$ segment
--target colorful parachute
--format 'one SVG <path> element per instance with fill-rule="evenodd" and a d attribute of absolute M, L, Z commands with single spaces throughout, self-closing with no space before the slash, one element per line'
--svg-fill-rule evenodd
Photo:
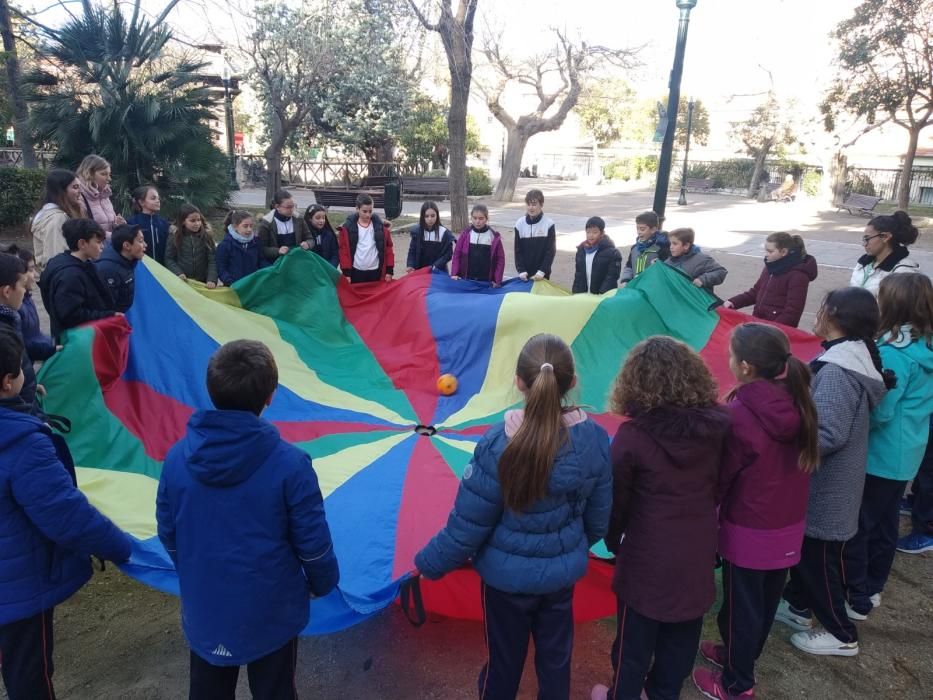
<path fill-rule="evenodd" d="M 127 573 L 152 586 L 178 594 L 177 576 L 155 533 L 154 502 L 162 460 L 195 409 L 211 407 L 204 383 L 208 358 L 223 342 L 246 337 L 263 341 L 274 351 L 281 384 L 264 416 L 275 424 L 284 438 L 309 452 L 318 475 L 341 569 L 340 589 L 311 604 L 311 635 L 345 628 L 379 611 L 394 600 L 417 552 L 446 521 L 461 475 L 481 434 L 521 399 L 512 381 L 518 352 L 529 336 L 546 331 L 562 336 L 573 348 L 580 380 L 575 398 L 612 432 L 619 420 L 605 413 L 607 393 L 625 355 L 634 344 L 651 334 L 669 334 L 700 350 L 725 391 L 731 384 L 726 346 L 730 329 L 748 317 L 734 311 L 709 311 L 710 297 L 667 266 L 654 265 L 626 288 L 604 296 L 572 295 L 550 283 L 511 281 L 498 289 L 421 270 L 390 284 L 352 287 L 316 255 L 297 249 L 275 264 L 226 289 L 213 290 L 184 282 L 148 259 L 136 277 L 136 301 L 125 320 L 114 318 L 68 332 L 65 349 L 47 362 L 40 376 L 48 391 L 45 410 L 71 419 L 68 441 L 78 467 L 79 484 L 92 502 L 137 539 Z M 480 619 L 478 577 L 466 567 L 437 583 L 425 582 L 425 607 L 450 616 Z M 574 608 L 577 620 L 612 615 L 611 567 L 599 560 L 597 547 L 587 577 L 578 585 Z M 797 356 L 810 359 L 819 348 L 814 338 L 794 330 L 792 338 Z M 450 397 L 439 396 L 434 382 L 444 372 L 457 376 L 460 389 Z"/>

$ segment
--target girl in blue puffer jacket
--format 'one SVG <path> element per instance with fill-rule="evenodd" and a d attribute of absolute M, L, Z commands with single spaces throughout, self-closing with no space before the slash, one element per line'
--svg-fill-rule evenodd
<path fill-rule="evenodd" d="M 574 583 L 586 574 L 589 548 L 607 533 L 612 497 L 608 434 L 579 408 L 564 405 L 566 394 L 577 384 L 571 349 L 557 336 L 540 334 L 527 341 L 518 359 L 515 384 L 525 397 L 525 408 L 507 412 L 504 423 L 494 426 L 482 437 L 464 474 L 447 526 L 415 557 L 416 572 L 436 580 L 470 560 L 480 576 L 489 660 L 480 672 L 478 683 L 481 698 L 514 698 L 518 691 L 530 637 L 534 637 L 539 698 L 569 698 L 573 631 L 572 600 Z"/>

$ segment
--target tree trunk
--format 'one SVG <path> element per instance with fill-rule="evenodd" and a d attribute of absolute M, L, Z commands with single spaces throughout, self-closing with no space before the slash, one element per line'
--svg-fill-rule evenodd
<path fill-rule="evenodd" d="M 919 135 L 923 125 L 913 125 L 909 130 L 909 141 L 907 150 L 905 154 L 896 194 L 897 204 L 897 208 L 904 211 L 908 211 L 911 185 L 913 164 L 918 146 Z"/>
<path fill-rule="evenodd" d="M 511 202 L 520 173 L 523 155 L 526 146 L 530 137 L 526 132 L 519 127 L 514 127 L 507 130 L 507 141 L 505 157 L 500 178 L 493 196 L 496 201 Z"/>
<path fill-rule="evenodd" d="M 281 156 L 284 145 L 283 140 L 273 140 L 266 150 L 264 154 L 266 161 L 267 180 L 266 185 L 266 205 L 271 209 L 271 203 L 277 190 L 281 188 Z"/>
<path fill-rule="evenodd" d="M 838 207 L 842 204 L 845 198 L 845 191 L 847 175 L 847 158 L 842 152 L 836 152 L 832 158 L 830 171 L 831 185 L 830 183 L 832 201 L 833 205 Z"/>
<path fill-rule="evenodd" d="M 32 136 L 28 122 L 28 108 L 20 87 L 20 71 L 11 21 L 9 7 L 7 0 L 0 0 L 0 34 L 2 34 L 3 49 L 6 54 L 6 65 L 7 79 L 12 100 L 14 123 L 17 140 L 22 150 L 22 158 L 24 167 L 32 169 L 37 168 L 37 163 Z"/>
<path fill-rule="evenodd" d="M 760 180 L 768 154 L 770 150 L 770 145 L 766 145 L 760 149 L 755 159 L 755 164 L 752 176 L 748 186 L 747 197 L 753 198 L 760 187 Z"/>
<path fill-rule="evenodd" d="M 449 147 L 449 177 L 451 212 L 451 224 L 455 232 L 464 229 L 468 224 L 468 212 L 466 166 L 466 127 L 467 107 L 471 79 L 469 75 L 457 79 L 451 62 L 451 96 L 448 117 Z"/>

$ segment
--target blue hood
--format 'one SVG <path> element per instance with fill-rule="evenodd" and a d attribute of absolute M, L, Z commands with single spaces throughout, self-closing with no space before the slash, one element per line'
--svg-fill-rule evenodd
<path fill-rule="evenodd" d="M 273 425 L 246 411 L 231 411 L 203 410 L 195 413 L 189 420 L 187 433 L 183 440 L 183 447 L 187 468 L 195 479 L 204 484 L 212 486 L 233 486 L 247 480 L 267 459 L 279 444 L 279 432 Z"/>

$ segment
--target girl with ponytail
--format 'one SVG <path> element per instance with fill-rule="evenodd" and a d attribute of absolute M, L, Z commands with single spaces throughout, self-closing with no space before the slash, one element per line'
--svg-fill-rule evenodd
<path fill-rule="evenodd" d="M 820 464 L 810 481 L 806 527 L 800 562 L 793 568 L 776 619 L 799 631 L 791 637 L 791 643 L 802 651 L 818 655 L 855 656 L 859 650 L 857 630 L 846 611 L 846 572 L 843 565 L 845 545 L 858 531 L 858 516 L 864 485 L 871 411 L 879 405 L 886 391 L 896 383 L 892 372 L 882 370 L 880 354 L 874 340 L 879 328 L 879 307 L 871 293 L 862 288 L 848 287 L 829 292 L 817 315 L 815 333 L 824 338 L 825 352 L 810 364 L 814 375 L 810 388 L 817 411 Z M 813 622 L 814 616 L 824 629 L 815 629 Z"/>
<path fill-rule="evenodd" d="M 862 238 L 865 254 L 859 258 L 850 281 L 850 285 L 865 288 L 877 297 L 881 281 L 889 275 L 896 273 L 919 273 L 919 263 L 909 259 L 909 246 L 916 242 L 919 232 L 907 213 L 899 210 L 892 215 L 882 215 L 872 218 L 867 224 Z"/>
<path fill-rule="evenodd" d="M 606 534 L 612 495 L 607 433 L 583 411 L 567 403 L 567 395 L 576 383 L 572 350 L 557 336 L 542 334 L 529 339 L 518 358 L 515 384 L 524 396 L 524 408 L 506 412 L 504 423 L 494 426 L 482 437 L 464 474 L 447 524 L 415 558 L 415 574 L 436 580 L 470 560 L 482 580 L 481 591 L 489 659 L 478 676 L 481 698 L 515 698 L 518 691 L 530 638 L 535 638 L 535 661 L 540 697 L 569 698 L 573 627 L 572 604 L 574 583 L 586 574 L 589 548 Z"/>
<path fill-rule="evenodd" d="M 810 372 L 806 364 L 793 356 L 788 338 L 778 327 L 752 322 L 736 327 L 730 341 L 730 367 L 739 385 L 730 393 L 728 407 L 733 422 L 728 454 L 720 472 L 719 553 L 722 559 L 723 602 L 717 618 L 722 644 L 709 641 L 700 642 L 700 653 L 706 660 L 722 668 L 722 673 L 698 667 L 693 674 L 695 685 L 708 697 L 727 699 L 752 692 L 756 682 L 754 668 L 770 632 L 789 568 L 799 562 L 804 535 L 810 476 L 819 462 L 816 409 L 810 394 Z"/>

